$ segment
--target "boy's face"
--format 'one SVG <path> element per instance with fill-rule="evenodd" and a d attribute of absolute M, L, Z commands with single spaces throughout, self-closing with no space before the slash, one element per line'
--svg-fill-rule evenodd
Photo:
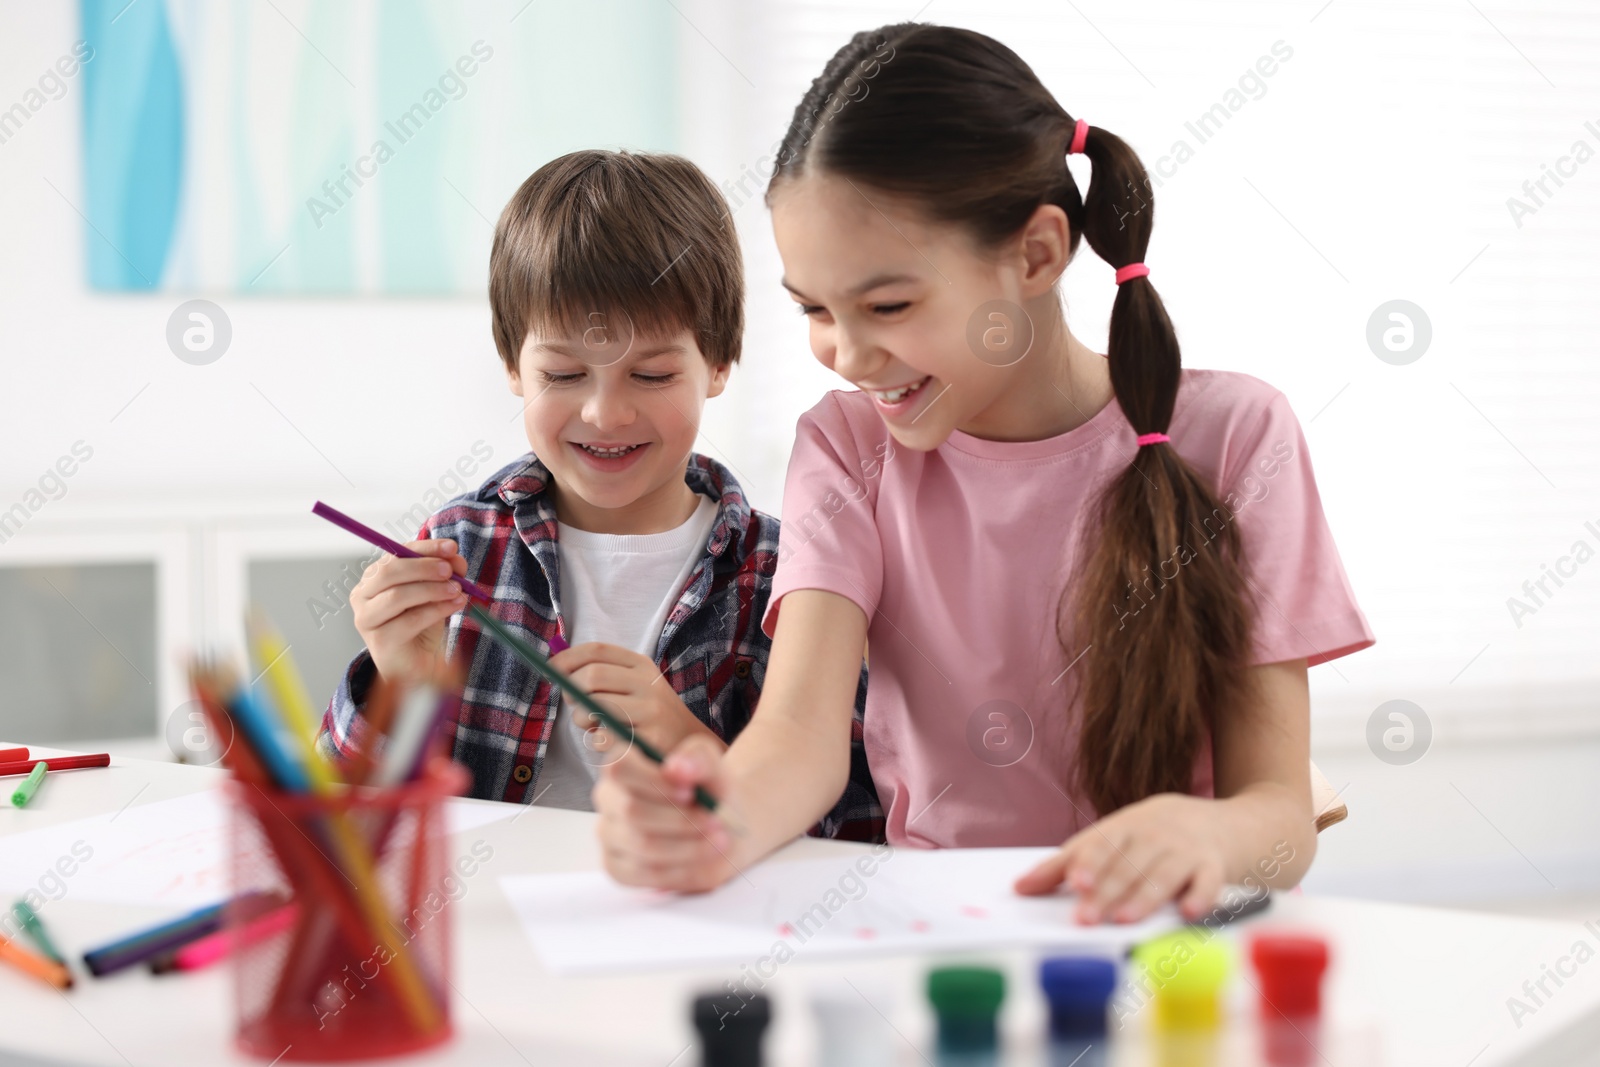
<path fill-rule="evenodd" d="M 524 398 L 523 419 L 531 448 L 552 474 L 561 520 L 583 528 L 622 533 L 671 528 L 685 518 L 677 513 L 688 491 L 684 479 L 685 462 L 696 440 L 704 401 L 723 392 L 729 367 L 710 367 L 688 328 L 671 335 L 635 336 L 630 328 L 609 328 L 599 315 L 592 327 L 571 336 L 528 335 L 520 353 L 518 371 L 507 373 L 512 393 Z"/>

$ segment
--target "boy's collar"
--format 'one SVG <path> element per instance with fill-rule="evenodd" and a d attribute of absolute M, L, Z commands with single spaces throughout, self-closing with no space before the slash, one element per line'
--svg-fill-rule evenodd
<path fill-rule="evenodd" d="M 730 470 L 712 458 L 691 452 L 686 466 L 685 481 L 692 490 L 717 502 L 719 512 L 707 545 L 709 555 L 718 556 L 748 528 L 752 518 L 751 509 L 737 480 Z M 522 463 L 513 467 L 494 489 L 500 499 L 512 507 L 535 498 L 544 498 L 550 481 L 549 469 L 530 451 Z M 537 506 L 551 509 L 553 519 L 553 507 L 547 499 L 538 499 Z"/>

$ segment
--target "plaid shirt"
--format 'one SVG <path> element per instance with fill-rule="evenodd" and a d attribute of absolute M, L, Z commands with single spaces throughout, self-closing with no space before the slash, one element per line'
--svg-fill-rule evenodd
<path fill-rule="evenodd" d="M 668 615 L 657 646 L 656 663 L 688 709 L 724 741 L 731 742 L 751 719 L 761 691 L 771 645 L 761 628 L 777 558 L 779 520 L 750 508 L 732 472 L 708 457 L 691 454 L 685 480 L 694 491 L 718 502 L 718 513 L 702 557 Z M 417 538 L 453 538 L 467 563 L 467 577 L 491 592 L 489 611 L 535 647 L 548 651 L 549 639 L 561 631 L 558 521 L 547 487 L 550 472 L 531 452 L 496 472 L 478 490 L 452 498 L 424 524 Z M 483 639 L 480 627 L 462 611 L 448 620 L 446 652 L 469 666 L 453 737 L 453 757 L 474 774 L 473 797 L 519 803 L 533 801 L 556 718 L 560 691 L 497 641 Z M 867 768 L 863 739 L 866 669 L 863 665 L 853 724 L 850 780 L 836 807 L 809 831 L 810 835 L 882 842 L 885 821 Z M 349 757 L 361 745 L 364 723 L 359 714 L 376 669 L 365 649 L 351 663 L 326 712 L 318 745 L 331 757 Z"/>

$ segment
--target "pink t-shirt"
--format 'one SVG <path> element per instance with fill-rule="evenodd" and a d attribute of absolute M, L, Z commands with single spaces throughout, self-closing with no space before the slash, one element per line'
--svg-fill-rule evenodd
<path fill-rule="evenodd" d="M 1130 464 L 1137 437 L 1114 399 L 1085 424 L 1053 438 L 1023 442 L 991 442 L 958 431 L 933 452 L 919 452 L 894 442 L 869 397 L 859 392 L 831 392 L 800 420 L 786 484 L 779 561 L 764 629 L 773 634 L 783 595 L 798 589 L 826 589 L 859 604 L 869 620 L 865 748 L 893 845 L 921 847 L 1057 845 L 1094 819 L 1093 807 L 1069 785 L 1073 743 L 1064 673 L 1072 662 L 1055 637 L 1058 602 L 1076 563 L 1077 524 L 1100 487 Z M 1184 370 L 1169 431 L 1175 448 L 1237 515 L 1257 614 L 1253 665 L 1305 658 L 1311 666 L 1370 646 L 1376 642 L 1353 595 L 1324 516 L 1300 426 L 1284 394 L 1251 375 L 1211 370 Z M 1198 757 L 1191 792 L 1212 795 L 1210 744 Z"/>

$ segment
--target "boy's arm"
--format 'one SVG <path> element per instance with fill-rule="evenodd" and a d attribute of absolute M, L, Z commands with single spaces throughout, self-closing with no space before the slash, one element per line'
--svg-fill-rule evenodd
<path fill-rule="evenodd" d="M 364 744 L 363 730 L 365 726 L 364 712 L 367 694 L 377 673 L 369 652 L 364 647 L 349 664 L 326 710 L 316 742 L 319 753 L 332 762 L 341 763 L 354 757 Z"/>
<path fill-rule="evenodd" d="M 326 710 L 315 744 L 320 754 L 336 764 L 348 761 L 367 748 L 365 709 L 368 692 L 379 674 L 369 650 L 364 646 L 349 664 Z M 426 540 L 437 536 L 431 529 L 433 518 L 422 523 L 415 540 Z M 374 553 L 364 573 L 383 558 L 381 553 Z"/>

